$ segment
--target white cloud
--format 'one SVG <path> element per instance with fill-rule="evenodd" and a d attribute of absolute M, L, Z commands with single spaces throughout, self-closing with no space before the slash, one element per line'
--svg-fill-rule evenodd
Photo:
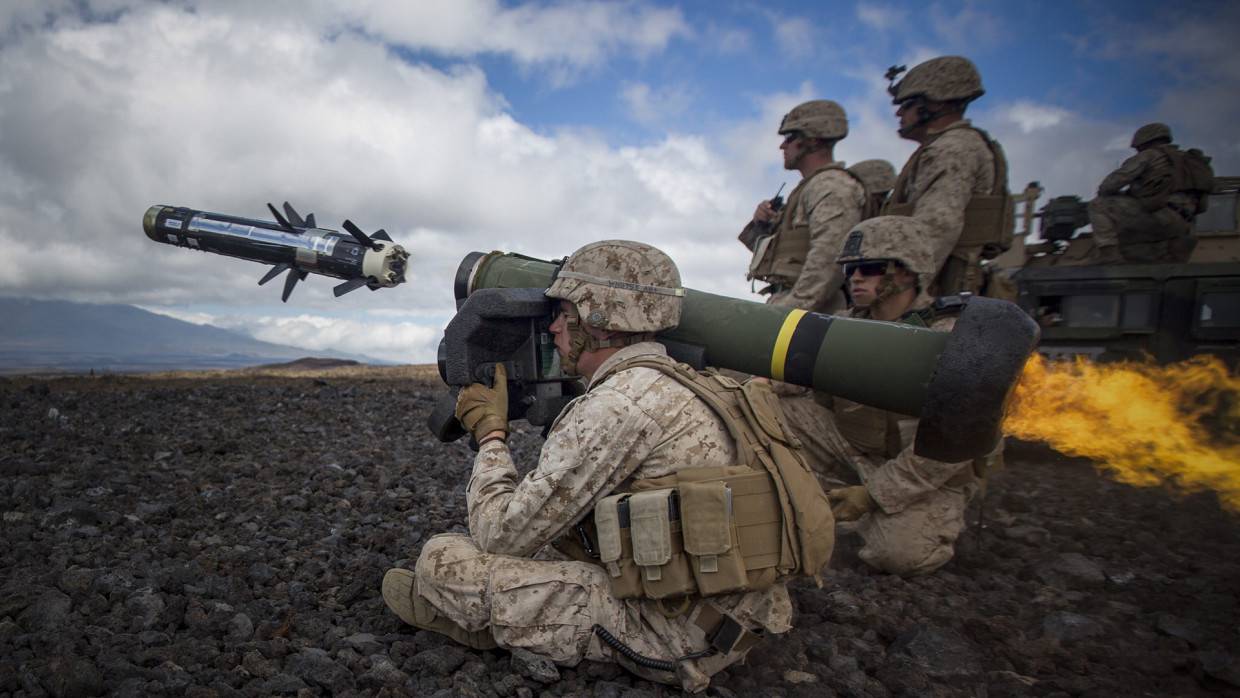
<path fill-rule="evenodd" d="M 632 119 L 644 125 L 656 128 L 683 114 L 689 107 L 694 99 L 689 88 L 670 85 L 654 89 L 648 84 L 640 82 L 625 82 L 621 88 L 621 99 L 628 109 Z"/>
<path fill-rule="evenodd" d="M 931 5 L 929 14 L 930 26 L 951 51 L 967 53 L 976 52 L 979 46 L 992 46 L 998 43 L 1005 34 L 1002 22 L 998 16 L 982 8 L 984 4 L 973 0 L 967 0 L 954 12 L 939 3 Z"/>
<path fill-rule="evenodd" d="M 652 55 L 677 38 L 692 35 L 679 9 L 650 6 L 636 3 L 579 3 L 565 2 L 507 7 L 494 0 L 462 0 L 450 4 L 377 1 L 348 3 L 342 17 L 369 33 L 389 42 L 448 55 L 470 56 L 482 53 L 503 53 L 523 64 L 558 67 L 561 78 L 569 78 L 576 69 L 595 66 L 608 56 L 620 54 Z"/>
<path fill-rule="evenodd" d="M 426 363 L 432 361 L 441 335 L 440 329 L 411 322 L 396 322 L 380 323 L 303 314 L 291 317 L 235 317 L 231 323 L 233 328 L 244 330 L 259 340 L 316 350 L 333 349 L 403 363 Z"/>
<path fill-rule="evenodd" d="M 883 32 L 892 30 L 903 24 L 906 15 L 904 11 L 890 7 L 864 2 L 859 2 L 856 7 L 856 15 L 859 21 L 877 31 Z"/>
<path fill-rule="evenodd" d="M 1027 134 L 1056 126 L 1071 116 L 1067 110 L 1058 107 L 1038 104 L 1023 100 L 1015 103 L 1006 108 L 1004 115 L 1008 120 L 1016 124 L 1023 133 Z"/>
<path fill-rule="evenodd" d="M 806 58 L 812 56 L 817 50 L 819 41 L 812 23 L 805 19 L 796 17 L 787 19 L 774 18 L 774 27 L 777 44 L 782 52 L 794 58 Z"/>

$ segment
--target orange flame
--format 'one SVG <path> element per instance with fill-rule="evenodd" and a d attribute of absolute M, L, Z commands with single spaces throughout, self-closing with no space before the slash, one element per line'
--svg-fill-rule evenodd
<path fill-rule="evenodd" d="M 1090 458 L 1121 482 L 1141 486 L 1163 485 L 1190 492 L 1208 488 L 1216 491 L 1227 509 L 1240 510 L 1240 377 L 1230 375 L 1224 363 L 1215 357 L 1201 356 L 1171 365 L 1132 362 L 1099 364 L 1080 359 L 1073 362 L 1048 362 L 1036 353 L 1024 368 L 1005 417 L 1004 433 L 1023 439 L 1044 441 L 1063 454 Z"/>

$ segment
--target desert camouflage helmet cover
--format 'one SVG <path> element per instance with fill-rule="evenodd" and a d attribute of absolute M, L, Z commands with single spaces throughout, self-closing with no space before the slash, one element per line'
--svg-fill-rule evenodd
<path fill-rule="evenodd" d="M 871 159 L 858 162 L 847 169 L 862 181 L 870 194 L 880 194 L 888 192 L 894 188 L 897 177 L 894 167 L 890 162 L 880 159 Z"/>
<path fill-rule="evenodd" d="M 1170 128 L 1166 124 L 1157 122 L 1144 125 L 1136 130 L 1131 142 L 1131 147 L 1135 148 L 1155 140 L 1164 138 L 1169 141 L 1172 140 L 1172 134 Z"/>
<path fill-rule="evenodd" d="M 583 324 L 604 330 L 631 332 L 656 332 L 674 327 L 679 323 L 684 292 L 677 267 L 670 257 L 658 249 L 640 242 L 617 240 L 607 240 L 589 244 L 574 252 L 564 263 L 546 293 L 548 297 L 570 301 L 577 307 Z"/>
<path fill-rule="evenodd" d="M 785 115 L 781 123 L 778 133 L 784 135 L 793 132 L 800 132 L 809 137 L 838 140 L 848 136 L 848 120 L 844 109 L 836 102 L 829 100 L 812 100 L 798 105 Z"/>
<path fill-rule="evenodd" d="M 959 56 L 944 56 L 928 60 L 912 68 L 903 79 L 888 88 L 893 97 L 893 103 L 898 104 L 908 99 L 920 96 L 933 101 L 973 100 L 984 94 L 980 74 L 975 66 L 969 59 Z"/>
<path fill-rule="evenodd" d="M 858 223 L 849 233 L 842 252 L 837 259 L 838 264 L 871 260 L 895 260 L 917 275 L 923 289 L 927 288 L 934 271 L 928 230 L 914 218 L 903 216 L 879 216 Z"/>

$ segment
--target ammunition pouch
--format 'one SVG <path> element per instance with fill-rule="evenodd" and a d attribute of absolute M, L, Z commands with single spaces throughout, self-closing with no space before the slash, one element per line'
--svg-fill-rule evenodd
<path fill-rule="evenodd" d="M 667 477 L 637 482 L 645 489 L 608 496 L 595 507 L 593 523 L 598 543 L 599 562 L 609 574 L 612 594 L 618 598 L 668 599 L 686 596 L 705 596 L 764 589 L 776 582 L 782 529 L 778 495 L 768 474 L 742 466 L 687 469 Z"/>
<path fill-rule="evenodd" d="M 613 371 L 642 367 L 656 369 L 688 388 L 713 409 L 728 429 L 745 463 L 726 467 L 683 468 L 670 475 L 632 481 L 627 492 L 615 493 L 599 501 L 592 517 L 576 526 L 581 543 L 567 535 L 555 545 L 572 558 L 602 565 L 611 580 L 611 592 L 618 598 L 669 599 L 761 590 L 792 575 L 818 578 L 834 547 L 834 521 L 828 499 L 783 420 L 778 401 L 766 383 L 740 383 L 716 373 L 699 374 L 687 365 L 643 356 L 620 364 Z"/>

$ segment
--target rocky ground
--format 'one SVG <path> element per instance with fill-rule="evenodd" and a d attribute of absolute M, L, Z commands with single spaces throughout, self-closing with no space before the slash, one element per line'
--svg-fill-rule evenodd
<path fill-rule="evenodd" d="M 434 399 L 432 383 L 363 374 L 345 377 L 168 379 L 86 378 L 0 380 L 0 570 L 0 696 L 161 695 L 215 696 L 303 695 L 639 696 L 675 693 L 599 663 L 557 668 L 531 655 L 470 651 L 402 625 L 383 607 L 379 581 L 388 567 L 411 564 L 423 540 L 441 530 L 464 530 L 463 491 L 471 456 L 466 446 L 434 443 L 422 425 Z M 714 695 L 861 696 L 1129 696 L 1240 695 L 1240 516 L 1223 511 L 1209 494 L 1177 499 L 1163 491 L 1110 483 L 1085 464 L 1026 447 L 991 481 L 983 528 L 966 535 L 957 558 L 933 577 L 903 580 L 844 566 L 820 589 L 796 585 L 797 629 L 754 650 L 748 662 L 717 677 Z M 539 441 L 524 432 L 514 439 L 518 457 L 533 462 Z"/>

